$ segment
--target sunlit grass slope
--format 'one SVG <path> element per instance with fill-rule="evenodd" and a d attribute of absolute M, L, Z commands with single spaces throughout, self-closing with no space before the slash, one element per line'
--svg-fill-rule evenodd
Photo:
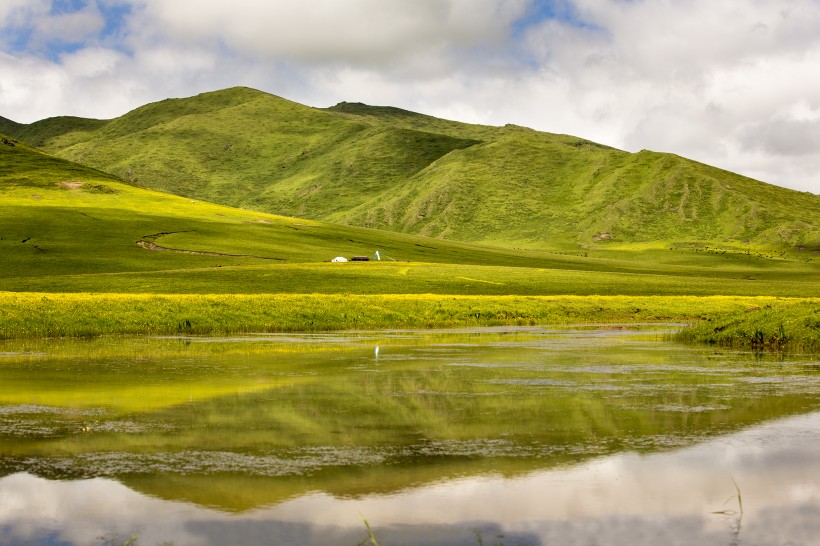
<path fill-rule="evenodd" d="M 50 156 L 19 142 L 10 145 L 0 145 L 0 247 L 5 264 L 0 273 L 4 288 L 20 289 L 20 283 L 41 281 L 46 284 L 61 285 L 54 276 L 190 270 L 207 271 L 218 266 L 266 265 L 293 262 L 327 262 L 335 256 L 371 255 L 378 249 L 389 259 L 405 261 L 545 265 L 550 262 L 545 256 L 429 239 L 353 227 L 339 226 L 230 208 L 135 187 L 96 170 Z M 146 249 L 151 247 L 190 251 L 186 253 Z M 245 291 L 247 286 L 233 285 L 231 291 Z M 218 292 L 223 287 L 219 281 L 210 288 Z M 266 287 L 268 291 L 277 291 L 275 282 Z M 555 263 L 571 261 L 557 255 Z M 106 283 L 103 279 L 96 288 L 104 288 Z"/>
<path fill-rule="evenodd" d="M 420 293 L 492 295 L 599 294 L 651 294 L 817 296 L 820 292 L 816 264 L 758 254 L 703 252 L 682 248 L 674 250 L 653 248 L 630 252 L 594 251 L 567 253 L 512 250 L 291 218 L 225 207 L 134 187 L 96 170 L 52 157 L 19 142 L 0 146 L 0 246 L 5 263 L 0 273 L 0 290 L 43 292 L 206 293 Z M 377 249 L 387 258 L 383 263 L 328 264 L 334 256 L 373 255 Z"/>
<path fill-rule="evenodd" d="M 251 89 L 235 88 L 184 99 L 169 100 L 147 105 L 110 121 L 54 118 L 28 125 L 0 121 L 0 129 L 56 154 L 115 174 L 143 186 L 210 201 L 262 211 L 450 239 L 531 248 L 621 247 L 641 243 L 696 243 L 721 249 L 750 248 L 820 250 L 820 197 L 776 187 L 669 154 L 649 152 L 627 153 L 574 137 L 539 132 L 517 126 L 491 127 L 456 123 L 393 108 L 344 103 L 325 110 L 311 108 Z"/>
<path fill-rule="evenodd" d="M 236 209 L 135 187 L 102 172 L 51 156 L 4 136 L 8 142 L 0 145 L 0 292 L 0 338 L 79 336 L 122 333 L 147 334 L 276 331 L 618 321 L 687 321 L 757 305 L 786 306 L 798 298 L 820 297 L 820 278 L 816 262 L 771 254 L 678 247 L 564 252 L 507 249 L 313 221 Z M 386 259 L 382 262 L 329 264 L 333 256 L 371 255 L 378 249 Z M 685 296 L 743 296 L 739 298 L 681 298 Z M 54 293 L 76 293 L 59 299 Z M 575 301 L 557 295 L 582 297 Z"/>

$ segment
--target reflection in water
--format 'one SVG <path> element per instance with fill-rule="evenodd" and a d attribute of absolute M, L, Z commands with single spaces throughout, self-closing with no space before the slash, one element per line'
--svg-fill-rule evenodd
<path fill-rule="evenodd" d="M 234 515 L 190 504 L 166 501 L 139 494 L 113 480 L 97 479 L 70 482 L 50 481 L 27 474 L 16 474 L 0 480 L 0 539 L 10 543 L 42 540 L 52 536 L 73 544 L 92 544 L 99 536 L 138 536 L 141 544 L 282 544 L 358 544 L 365 536 L 358 514 L 364 514 L 373 526 L 381 544 L 478 544 L 477 535 L 487 544 L 496 544 L 500 535 L 504 544 L 678 544 L 727 545 L 732 543 L 737 519 L 734 478 L 742 492 L 744 514 L 739 539 L 748 544 L 819 544 L 820 536 L 820 412 L 773 422 L 677 451 L 644 455 L 629 452 L 605 457 L 573 466 L 511 478 L 495 475 L 451 480 L 389 495 L 366 495 L 354 498 L 338 498 L 325 493 L 312 493 L 269 507 Z"/>
<path fill-rule="evenodd" d="M 820 544 L 820 383 L 811 364 L 799 359 L 771 360 L 668 344 L 646 332 L 577 330 L 559 332 L 529 328 L 470 332 L 287 336 L 211 340 L 99 340 L 89 343 L 65 342 L 50 346 L 0 347 L 0 474 L 0 544 L 122 544 L 135 534 L 139 544 L 357 544 L 368 537 L 358 514 L 366 516 L 381 544 L 526 545 L 581 544 Z"/>

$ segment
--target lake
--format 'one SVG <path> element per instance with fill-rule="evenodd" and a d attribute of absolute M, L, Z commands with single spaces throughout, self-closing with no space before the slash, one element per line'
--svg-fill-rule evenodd
<path fill-rule="evenodd" d="M 363 544 L 516 545 L 820 545 L 820 365 L 813 356 L 756 354 L 677 344 L 667 340 L 675 325 L 639 327 L 495 328 L 464 330 L 262 335 L 225 338 L 114 338 L 7 342 L 0 344 L 0 544 L 101 545 L 351 545 Z"/>

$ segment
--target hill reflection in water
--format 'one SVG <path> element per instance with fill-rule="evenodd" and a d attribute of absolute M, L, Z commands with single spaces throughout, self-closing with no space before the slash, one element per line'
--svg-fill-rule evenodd
<path fill-rule="evenodd" d="M 740 535 L 761 544 L 808 543 L 820 534 L 820 467 L 815 455 L 820 444 L 818 405 L 820 389 L 815 363 L 799 358 L 772 358 L 664 343 L 657 330 L 619 330 L 510 328 L 472 331 L 335 334 L 217 339 L 128 339 L 4 345 L 0 381 L 0 466 L 0 543 L 93 543 L 97 536 L 119 544 L 136 534 L 140 544 L 356 544 L 367 537 L 359 512 L 373 525 L 381 544 L 640 544 L 675 543 L 728 544 Z M 742 493 L 742 515 L 733 479 Z"/>

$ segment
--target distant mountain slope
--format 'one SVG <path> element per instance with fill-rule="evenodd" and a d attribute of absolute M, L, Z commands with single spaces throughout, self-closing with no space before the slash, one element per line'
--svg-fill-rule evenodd
<path fill-rule="evenodd" d="M 291 218 L 226 207 L 136 187 L 90 167 L 60 159 L 0 133 L 0 257 L 0 290 L 15 289 L 23 282 L 42 277 L 50 287 L 60 278 L 70 286 L 75 275 L 99 275 L 103 286 L 111 282 L 104 277 L 113 273 L 192 270 L 201 275 L 210 271 L 225 271 L 224 279 L 232 278 L 227 266 L 266 266 L 310 262 L 327 262 L 336 256 L 372 255 L 378 249 L 389 259 L 420 262 L 538 267 L 559 266 L 574 269 L 588 266 L 558 257 L 469 244 Z M 282 289 L 274 272 L 266 271 L 253 281 L 275 292 Z M 335 273 L 356 274 L 352 269 L 326 271 L 326 277 L 340 282 Z M 631 271 L 629 264 L 599 265 L 591 268 L 626 268 Z M 208 268 L 226 266 L 225 270 Z"/>
<path fill-rule="evenodd" d="M 215 202 L 262 211 L 459 240 L 530 247 L 607 246 L 652 242 L 702 242 L 820 249 L 820 197 L 776 187 L 669 154 L 648 152 L 628 153 L 574 137 L 539 132 L 515 126 L 486 127 L 443 120 L 395 108 L 343 103 L 327 109 L 315 109 L 251 89 L 237 88 L 150 104 L 110 121 L 53 118 L 28 125 L 0 121 L 0 129 L 58 155 L 110 172 L 143 186 Z"/>

